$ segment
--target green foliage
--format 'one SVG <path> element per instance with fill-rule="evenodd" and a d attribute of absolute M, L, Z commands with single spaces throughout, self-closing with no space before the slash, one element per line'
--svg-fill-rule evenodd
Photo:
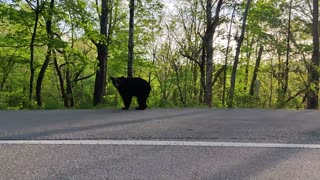
<path fill-rule="evenodd" d="M 73 93 L 66 96 L 74 98 L 75 108 L 93 108 L 92 104 L 95 76 L 98 66 L 96 44 L 103 42 L 108 44 L 108 76 L 125 76 L 127 71 L 128 47 L 128 6 L 127 1 L 117 0 L 108 1 L 109 15 L 109 29 L 110 42 L 106 42 L 106 37 L 100 35 L 99 15 L 100 7 L 94 1 L 76 0 L 71 0 L 56 1 L 52 17 L 53 39 L 49 38 L 45 29 L 46 21 L 49 17 L 49 3 L 44 4 L 43 11 L 39 15 L 39 23 L 35 38 L 34 57 L 35 74 L 36 78 L 45 59 L 48 45 L 55 53 L 51 57 L 42 88 L 43 108 L 48 109 L 64 108 L 62 92 L 66 92 L 68 73 Z M 234 102 L 236 107 L 259 108 L 278 108 L 301 109 L 305 106 L 305 94 L 308 89 L 316 89 L 314 84 L 308 86 L 308 68 L 313 48 L 311 32 L 311 19 L 306 15 L 311 15 L 305 1 L 294 1 L 293 14 L 291 25 L 292 36 L 290 40 L 289 63 L 289 86 L 287 92 L 283 93 L 285 62 L 287 51 L 287 29 L 289 6 L 287 1 L 281 0 L 258 0 L 253 2 L 250 8 L 245 39 L 241 48 L 240 64 L 237 70 L 237 77 Z M 152 89 L 148 103 L 151 108 L 160 107 L 170 108 L 175 107 L 203 106 L 203 90 L 201 86 L 200 67 L 202 41 L 205 33 L 205 14 L 203 2 L 199 0 L 184 0 L 173 2 L 176 6 L 166 7 L 161 0 L 137 0 L 135 10 L 134 53 L 134 76 L 139 76 L 151 82 Z M 29 102 L 28 95 L 30 68 L 30 42 L 34 24 L 35 12 L 26 2 L 27 1 L 0 1 L 0 109 L 12 109 L 35 108 L 34 98 Z M 222 67 L 226 54 L 226 41 L 229 37 L 227 30 L 230 24 L 230 14 L 235 2 L 231 1 L 224 5 L 221 14 L 221 20 L 215 34 L 214 45 L 214 77 L 216 81 L 213 87 L 213 107 L 226 107 L 222 102 L 224 83 L 228 91 L 235 47 L 240 29 L 243 6 L 238 5 L 232 25 L 229 53 L 227 58 L 226 81 L 223 73 L 216 74 Z M 119 108 L 123 105 L 120 96 L 107 78 L 107 91 L 104 97 L 105 104 L 95 108 Z M 258 95 L 250 96 L 249 89 L 260 44 L 265 47 L 257 79 L 261 84 L 258 90 Z M 60 72 L 64 89 L 62 89 L 54 61 L 55 57 Z M 137 106 L 135 99 L 132 106 Z"/>
<path fill-rule="evenodd" d="M 52 48 L 54 49 L 65 48 L 67 47 L 67 43 L 59 39 L 49 39 L 48 45 Z"/>

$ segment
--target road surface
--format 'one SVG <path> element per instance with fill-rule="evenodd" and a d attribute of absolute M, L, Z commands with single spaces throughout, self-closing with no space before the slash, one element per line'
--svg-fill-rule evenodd
<path fill-rule="evenodd" d="M 117 110 L 76 110 L 0 111 L 0 179 L 127 179 L 243 179 L 318 179 L 320 175 L 320 111 L 312 111 L 267 110 L 247 109 L 215 109 L 180 108 L 176 109 L 150 109 L 143 111 L 131 110 L 127 111 Z"/>

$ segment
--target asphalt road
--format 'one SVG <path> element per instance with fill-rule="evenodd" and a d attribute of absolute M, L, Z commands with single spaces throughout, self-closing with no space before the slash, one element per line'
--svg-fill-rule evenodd
<path fill-rule="evenodd" d="M 1 144 L 8 140 L 49 140 L 53 142 L 57 140 L 71 141 L 76 140 L 90 140 L 94 141 L 107 140 L 139 140 L 207 142 L 221 142 L 287 144 L 320 144 L 320 111 L 259 110 L 253 109 L 149 109 L 144 111 L 98 110 L 60 110 L 38 111 L 0 111 L 0 174 L 0 179 L 108 179 L 180 179 L 320 179 L 320 149 L 300 148 L 286 148 L 270 147 L 266 148 L 248 147 L 208 147 L 164 145 L 159 146 L 151 145 L 116 145 L 94 144 L 48 144 L 44 145 L 16 144 Z"/>

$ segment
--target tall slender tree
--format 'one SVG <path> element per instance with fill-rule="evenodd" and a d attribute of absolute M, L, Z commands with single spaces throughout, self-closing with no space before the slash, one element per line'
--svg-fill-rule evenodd
<path fill-rule="evenodd" d="M 212 0 L 207 0 L 206 7 L 206 31 L 203 40 L 203 54 L 205 57 L 206 61 L 206 81 L 204 101 L 207 106 L 211 107 L 212 105 L 212 90 L 213 80 L 212 82 L 213 76 L 213 37 L 215 33 L 215 31 L 219 23 L 220 17 L 220 11 L 224 1 L 222 0 L 218 0 L 217 2 L 217 6 L 216 8 L 214 17 L 212 17 Z"/>
<path fill-rule="evenodd" d="M 312 26 L 313 46 L 313 49 L 312 60 L 309 67 L 309 91 L 307 97 L 307 109 L 318 109 L 319 88 L 319 71 L 318 73 L 319 65 L 319 21 L 319 14 L 319 10 L 318 6 L 319 0 L 313 0 L 313 10 L 312 15 L 313 19 Z"/>
<path fill-rule="evenodd" d="M 247 0 L 247 1 L 244 14 L 243 17 L 241 33 L 240 37 L 239 37 L 237 46 L 236 51 L 233 67 L 231 77 L 231 82 L 230 86 L 228 103 L 228 107 L 231 108 L 233 107 L 233 100 L 235 87 L 236 75 L 237 67 L 239 62 L 239 58 L 242 42 L 243 42 L 246 28 L 246 22 L 250 5 L 251 1 L 252 0 Z"/>
<path fill-rule="evenodd" d="M 41 2 L 38 0 L 37 0 L 35 6 L 30 0 L 26 0 L 26 1 L 30 7 L 31 8 L 33 9 L 35 17 L 34 23 L 33 30 L 30 43 L 30 59 L 29 66 L 30 70 L 29 89 L 29 99 L 30 103 L 31 103 L 33 96 L 33 87 L 35 71 L 34 62 L 34 52 L 35 40 L 37 35 L 37 31 L 38 27 L 39 17 L 44 8 L 45 2 Z"/>
<path fill-rule="evenodd" d="M 106 91 L 106 77 L 107 69 L 108 49 L 108 45 L 107 47 L 108 39 L 108 17 L 109 13 L 108 4 L 108 0 L 101 0 L 101 14 L 99 14 L 100 24 L 100 34 L 102 38 L 97 42 L 93 41 L 93 42 L 97 48 L 98 58 L 97 56 L 98 62 L 98 68 L 96 71 L 95 83 L 94 94 L 93 105 L 95 106 L 103 102 L 103 96 L 105 95 Z"/>
<path fill-rule="evenodd" d="M 260 45 L 260 46 L 257 59 L 256 58 L 256 63 L 253 74 L 252 80 L 250 86 L 249 95 L 253 96 L 254 94 L 255 86 L 256 78 L 257 80 L 258 73 L 260 66 L 261 58 L 263 50 L 263 45 Z"/>
<path fill-rule="evenodd" d="M 134 14 L 135 4 L 135 0 L 130 0 L 129 5 L 130 16 L 129 19 L 129 34 L 128 51 L 128 56 L 127 73 L 127 77 L 130 77 L 130 79 L 133 75 L 133 68 L 134 52 L 133 54 L 134 46 Z"/>
<path fill-rule="evenodd" d="M 225 105 L 226 93 L 226 82 L 227 72 L 228 60 L 230 48 L 230 44 L 231 38 L 232 27 L 234 16 L 234 14 L 236 9 L 236 5 L 235 3 L 231 17 L 229 28 L 228 34 L 228 38 L 226 52 L 224 64 L 224 69 L 223 84 L 222 105 Z"/>
<path fill-rule="evenodd" d="M 286 52 L 286 56 L 284 72 L 284 84 L 282 88 L 282 93 L 280 94 L 281 100 L 281 102 L 283 102 L 286 96 L 288 90 L 289 78 L 289 67 L 290 51 L 291 47 L 290 46 L 291 28 L 291 24 L 292 8 L 292 1 L 294 0 L 290 0 L 289 5 L 288 25 L 287 28 L 287 41 Z"/>
<path fill-rule="evenodd" d="M 42 99 L 41 94 L 42 84 L 46 70 L 49 64 L 51 58 L 52 50 L 52 41 L 50 40 L 53 40 L 52 24 L 52 20 L 54 5 L 54 0 L 51 0 L 50 2 L 49 11 L 49 15 L 46 21 L 46 28 L 47 36 L 49 40 L 47 47 L 47 52 L 45 60 L 41 68 L 37 79 L 36 90 L 36 96 L 37 104 L 40 108 L 42 105 Z"/>

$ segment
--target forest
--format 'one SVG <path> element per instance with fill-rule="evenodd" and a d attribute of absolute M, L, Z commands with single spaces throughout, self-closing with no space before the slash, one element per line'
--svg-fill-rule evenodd
<path fill-rule="evenodd" d="M 15 0 L 0 0 L 0 109 L 45 109 L 122 107 L 121 97 L 111 82 L 110 76 L 140 77 L 150 82 L 152 88 L 148 102 L 150 108 L 168 107 L 264 108 L 305 109 L 318 109 L 319 91 L 319 19 L 318 0 L 165 0 Z"/>

